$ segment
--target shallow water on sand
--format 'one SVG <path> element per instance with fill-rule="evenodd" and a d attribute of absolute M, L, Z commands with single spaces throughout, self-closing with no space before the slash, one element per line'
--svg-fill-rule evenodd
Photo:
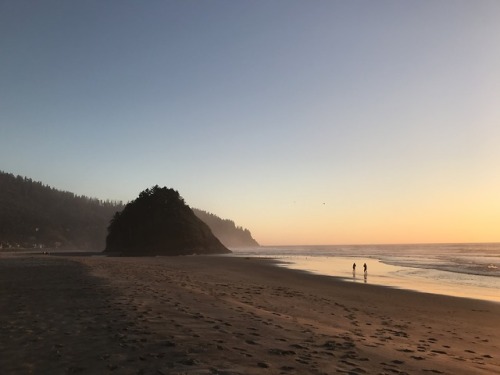
<path fill-rule="evenodd" d="M 335 246 L 265 247 L 246 249 L 234 249 L 234 256 L 247 256 L 268 257 L 278 260 L 281 266 L 293 269 L 297 269 L 319 274 L 339 277 L 351 282 L 373 284 L 416 291 L 500 302 L 500 244 L 441 244 L 437 245 L 417 245 Z M 368 267 L 367 275 L 363 271 L 364 262 Z M 357 266 L 354 274 L 352 267 L 354 262 Z"/>

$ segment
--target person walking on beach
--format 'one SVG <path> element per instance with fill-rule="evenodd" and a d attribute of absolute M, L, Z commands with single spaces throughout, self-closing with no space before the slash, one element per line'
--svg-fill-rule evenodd
<path fill-rule="evenodd" d="M 365 262 L 363 266 L 364 270 L 364 274 L 366 275 L 367 273 L 367 265 Z"/>
<path fill-rule="evenodd" d="M 356 269 L 356 263 L 353 263 L 353 273 L 355 273 Z"/>

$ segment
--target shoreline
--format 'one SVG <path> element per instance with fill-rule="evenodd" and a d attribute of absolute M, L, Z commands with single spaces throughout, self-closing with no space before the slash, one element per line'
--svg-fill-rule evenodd
<path fill-rule="evenodd" d="M 486 301 L 500 303 L 500 295 L 497 288 L 490 286 L 483 286 L 462 284 L 443 279 L 443 275 L 457 276 L 456 272 L 422 267 L 405 266 L 390 264 L 378 258 L 372 258 L 370 265 L 372 270 L 365 276 L 362 271 L 354 273 L 345 271 L 356 258 L 336 257 L 319 257 L 313 262 L 309 260 L 314 257 L 300 256 L 295 256 L 292 261 L 285 258 L 274 258 L 280 267 L 293 270 L 301 270 L 316 275 L 330 276 L 341 280 L 347 283 L 362 283 L 395 289 L 462 298 L 480 301 Z M 477 275 L 476 274 L 458 274 L 459 277 L 489 278 L 493 281 L 497 281 L 494 276 Z M 333 264 L 339 261 L 345 264 L 340 267 Z M 373 267 L 374 263 L 378 267 Z"/>
<path fill-rule="evenodd" d="M 240 249 L 234 251 L 236 256 L 272 257 L 284 263 L 282 267 L 307 270 L 316 274 L 339 276 L 350 282 L 364 282 L 423 292 L 500 302 L 500 274 L 498 270 L 500 266 L 500 246 L 461 244 L 455 245 L 421 247 L 416 245 L 408 245 L 403 248 L 397 247 L 391 248 L 371 246 L 358 246 L 358 248 L 338 246 L 296 247 L 278 249 L 274 248 L 262 249 Z M 353 273 L 353 263 L 357 263 L 359 272 L 362 263 L 368 264 L 368 276 L 366 281 L 362 272 Z"/>
<path fill-rule="evenodd" d="M 2 359 L 0 365 L 7 373 L 99 373 L 130 374 L 140 372 L 162 374 L 323 374 L 336 373 L 483 374 L 500 373 L 500 335 L 497 328 L 500 321 L 500 304 L 492 302 L 422 293 L 373 285 L 347 282 L 339 278 L 283 268 L 268 259 L 208 256 L 137 258 L 85 257 L 24 255 L 0 258 L 0 283 L 3 293 L 0 321 L 7 323 L 0 332 Z M 31 275 L 29 279 L 22 278 L 23 273 Z"/>

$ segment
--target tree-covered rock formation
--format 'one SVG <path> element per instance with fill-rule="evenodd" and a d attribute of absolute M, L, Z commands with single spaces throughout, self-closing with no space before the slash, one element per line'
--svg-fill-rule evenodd
<path fill-rule="evenodd" d="M 258 242 L 253 238 L 251 232 L 247 229 L 237 225 L 231 220 L 227 219 L 223 219 L 211 213 L 198 209 L 193 208 L 193 212 L 203 221 L 208 225 L 216 237 L 227 247 L 254 247 L 259 246 Z"/>
<path fill-rule="evenodd" d="M 175 190 L 164 187 L 155 186 L 141 192 L 137 198 L 126 205 L 123 211 L 116 213 L 109 225 L 105 252 L 134 256 L 169 255 L 209 254 L 231 253 L 214 235 L 206 223 L 198 218 Z"/>

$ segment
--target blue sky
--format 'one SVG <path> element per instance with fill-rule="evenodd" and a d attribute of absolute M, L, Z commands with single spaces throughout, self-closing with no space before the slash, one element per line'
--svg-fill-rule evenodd
<path fill-rule="evenodd" d="M 481 1 L 116 1 L 1 1 L 0 6 L 0 170 L 37 179 L 54 187 L 104 199 L 132 200 L 144 189 L 156 184 L 176 188 L 191 206 L 204 209 L 249 228 L 262 244 L 300 244 L 475 241 L 500 241 L 497 228 L 500 223 L 500 68 L 500 2 Z"/>

